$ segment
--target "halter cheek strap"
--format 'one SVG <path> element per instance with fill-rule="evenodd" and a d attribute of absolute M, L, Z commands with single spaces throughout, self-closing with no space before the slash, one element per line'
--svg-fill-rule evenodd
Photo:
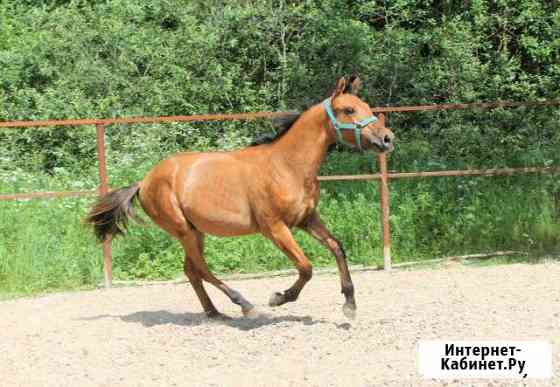
<path fill-rule="evenodd" d="M 359 121 L 355 123 L 342 123 L 337 120 L 333 112 L 331 98 L 329 98 L 323 101 L 323 106 L 335 130 L 338 142 L 350 146 L 354 145 L 344 141 L 341 130 L 353 130 L 354 132 L 355 142 L 358 149 L 362 150 L 361 143 L 361 130 L 370 124 L 377 121 L 377 117 L 373 115 Z"/>

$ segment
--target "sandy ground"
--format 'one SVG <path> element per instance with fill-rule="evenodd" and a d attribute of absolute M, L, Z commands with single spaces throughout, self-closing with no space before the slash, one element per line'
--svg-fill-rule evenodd
<path fill-rule="evenodd" d="M 469 268 L 460 265 L 446 268 L 406 271 L 353 273 L 357 293 L 358 315 L 355 321 L 346 320 L 341 311 L 343 298 L 339 291 L 338 278 L 332 275 L 315 276 L 298 301 L 272 310 L 266 306 L 269 294 L 290 285 L 294 278 L 281 278 L 235 281 L 228 282 L 270 316 L 254 320 L 242 318 L 239 309 L 215 289 L 208 290 L 220 310 L 235 318 L 224 322 L 209 321 L 200 311 L 199 303 L 189 285 L 158 285 L 58 294 L 32 299 L 22 299 L 0 302 L 0 385 L 51 386 L 69 385 L 74 386 L 199 386 L 324 386 L 513 385 L 512 381 L 438 381 L 421 379 L 416 370 L 416 346 L 419 339 L 543 339 L 552 342 L 554 378 L 548 381 L 526 380 L 527 385 L 560 385 L 560 263 L 520 265 Z"/>

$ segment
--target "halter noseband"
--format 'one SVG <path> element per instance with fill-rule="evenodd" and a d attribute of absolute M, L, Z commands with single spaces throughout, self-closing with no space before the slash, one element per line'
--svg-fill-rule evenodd
<path fill-rule="evenodd" d="M 333 112 L 332 108 L 331 97 L 323 101 L 323 106 L 334 128 L 336 133 L 337 141 L 341 143 L 350 146 L 354 145 L 344 141 L 342 135 L 341 130 L 353 130 L 355 138 L 356 145 L 361 151 L 361 130 L 370 124 L 379 120 L 374 115 L 365 118 L 357 122 L 353 123 L 340 123 L 336 118 Z"/>

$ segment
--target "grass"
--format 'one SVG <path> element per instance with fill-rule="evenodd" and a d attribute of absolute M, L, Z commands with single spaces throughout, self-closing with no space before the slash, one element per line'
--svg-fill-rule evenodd
<path fill-rule="evenodd" d="M 451 255 L 507 250 L 530 251 L 536 253 L 557 250 L 560 245 L 560 209 L 558 203 L 560 184 L 554 175 L 521 175 L 509 177 L 456 177 L 397 180 L 391 181 L 391 230 L 393 261 L 397 263 Z M 92 287 L 102 280 L 102 253 L 91 232 L 81 222 L 94 198 L 69 198 L 65 199 L 0 201 L 0 297 L 40 293 L 46 291 Z M 328 227 L 344 245 L 350 264 L 376 265 L 382 264 L 378 182 L 322 182 L 319 213 Z M 183 253 L 178 244 L 149 222 L 147 226 L 133 225 L 127 237 L 117 239 L 113 244 L 114 277 L 118 280 L 175 278 L 182 270 Z M 259 235 L 237 238 L 223 238 L 207 237 L 206 256 L 211 269 L 218 273 L 266 271 L 293 267 L 288 259 L 266 239 Z M 0 169 L 0 193 L 94 189 L 97 183 L 95 165 L 85 165 L 74 169 L 59 167 L 50 175 L 11 169 Z M 151 149 L 137 152 L 133 149 L 124 157 L 116 152 L 110 152 L 109 166 L 111 186 L 123 186 L 139 180 L 155 162 L 142 157 L 147 151 L 155 160 L 164 157 Z M 372 155 L 333 152 L 323 166 L 320 174 L 368 173 L 375 169 Z M 322 246 L 303 232 L 297 231 L 295 237 L 316 267 L 335 265 L 334 257 Z M 390 166 L 401 171 L 408 164 L 414 169 L 452 169 L 458 166 L 432 165 L 400 158 L 391 160 Z"/>
<path fill-rule="evenodd" d="M 549 188 L 551 176 L 521 176 L 493 178 L 445 178 L 426 180 L 392 181 L 391 186 L 391 219 L 393 259 L 395 263 L 452 255 L 508 249 L 527 251 L 550 251 L 560 245 L 560 223 Z M 67 199 L 0 201 L 0 293 L 3 297 L 55 290 L 91 287 L 102 280 L 102 254 L 91 233 L 81 222 L 93 198 Z M 376 265 L 382 263 L 377 182 L 324 182 L 319 210 L 327 226 L 344 244 L 350 264 Z M 114 279 L 174 279 L 182 269 L 182 252 L 178 244 L 153 225 L 133 225 L 128 236 L 114 241 Z M 238 238 L 223 238 L 207 237 L 206 254 L 210 268 L 217 273 L 248 272 L 291 268 L 289 260 L 266 239 L 258 235 Z M 315 266 L 333 266 L 335 261 L 328 251 L 305 233 L 297 231 L 296 238 Z M 59 189 L 72 184 L 65 178 L 57 179 L 40 178 L 37 183 L 19 184 L 20 190 Z M 483 264 L 499 261 L 487 260 Z"/>
<path fill-rule="evenodd" d="M 0 207 L 1 220 L 0 233 L 0 288 L 2 292 L 30 294 L 49 289 L 67 289 L 95 283 L 101 275 L 100 259 L 101 255 L 89 232 L 80 225 L 80 220 L 76 215 L 85 210 L 86 200 L 82 199 L 64 200 L 1 202 Z"/>
<path fill-rule="evenodd" d="M 549 255 L 519 255 L 503 256 L 493 257 L 485 259 L 473 259 L 464 261 L 463 263 L 468 266 L 477 267 L 483 267 L 514 264 L 520 263 L 524 263 L 537 264 L 549 261 L 558 260 L 560 257 L 559 252 Z"/>

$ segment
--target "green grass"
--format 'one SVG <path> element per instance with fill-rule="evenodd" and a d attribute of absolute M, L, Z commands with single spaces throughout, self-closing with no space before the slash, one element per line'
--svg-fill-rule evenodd
<path fill-rule="evenodd" d="M 94 284 L 101 276 L 101 254 L 89 232 L 80 223 L 79 215 L 85 210 L 86 200 L 66 199 L 62 200 L 37 200 L 0 203 L 0 282 L 0 291 L 30 294 L 50 289 L 65 289 Z"/>
<path fill-rule="evenodd" d="M 395 263 L 455 255 L 502 250 L 530 251 L 534 255 L 558 250 L 560 245 L 560 211 L 558 207 L 559 183 L 555 175 L 521 175 L 509 177 L 455 177 L 424 179 L 393 180 L 390 185 L 392 254 Z M 3 201 L 0 205 L 0 297 L 93 286 L 102 281 L 102 253 L 90 230 L 81 223 L 94 197 L 60 199 Z M 376 265 L 382 263 L 378 182 L 374 181 L 362 182 L 322 182 L 319 211 L 326 225 L 343 244 L 351 264 Z M 177 277 L 182 270 L 182 253 L 179 244 L 149 222 L 146 226 L 133 224 L 126 238 L 119 238 L 113 242 L 114 279 L 167 279 Z M 210 267 L 216 273 L 253 272 L 292 267 L 290 261 L 264 237 L 257 235 L 237 238 L 223 238 L 207 237 L 205 253 Z M 73 171 L 58 167 L 53 175 L 26 172 L 21 170 L 0 172 L 0 193 L 94 189 L 96 183 L 94 167 Z M 368 173 L 375 169 L 372 155 L 334 152 L 323 166 L 322 174 Z M 154 162 L 137 156 L 108 161 L 112 186 L 123 186 L 140 179 Z M 295 231 L 295 237 L 316 267 L 335 265 L 334 257 L 316 241 L 301 231 Z M 409 163 L 405 160 L 392 160 L 391 164 L 401 171 Z M 437 169 L 432 166 L 415 163 L 417 169 Z"/>
<path fill-rule="evenodd" d="M 484 267 L 500 265 L 505 265 L 521 263 L 537 264 L 552 260 L 556 260 L 559 258 L 556 252 L 556 256 L 528 255 L 519 255 L 499 256 L 483 259 L 473 259 L 464 261 L 463 264 L 472 267 Z"/>
<path fill-rule="evenodd" d="M 391 183 L 391 228 L 393 259 L 395 263 L 451 255 L 511 249 L 536 253 L 557 250 L 560 245 L 560 219 L 549 189 L 555 178 L 544 176 L 520 176 L 491 178 L 439 178 L 427 180 L 396 180 Z M 100 246 L 96 244 L 90 230 L 81 223 L 93 198 L 67 199 L 0 201 L 0 293 L 5 297 L 24 294 L 35 294 L 46 291 L 91 287 L 102 281 L 102 255 Z M 379 206 L 377 182 L 324 182 L 319 210 L 327 226 L 343 242 L 350 264 L 376 265 L 381 263 Z M 132 225 L 127 238 L 119 238 L 113 243 L 114 275 L 116 279 L 173 279 L 181 272 L 183 253 L 178 244 L 154 225 Z M 262 271 L 292 267 L 289 260 L 266 239 L 257 235 L 237 238 L 207 238 L 206 255 L 211 269 L 217 273 Z M 315 266 L 333 266 L 335 261 L 328 251 L 303 232 L 297 230 L 296 238 Z M 76 179 L 43 177 L 17 185 L 23 191 L 70 188 Z M 485 260 L 484 265 L 495 261 Z M 2 191 L 7 192 L 5 184 Z"/>

